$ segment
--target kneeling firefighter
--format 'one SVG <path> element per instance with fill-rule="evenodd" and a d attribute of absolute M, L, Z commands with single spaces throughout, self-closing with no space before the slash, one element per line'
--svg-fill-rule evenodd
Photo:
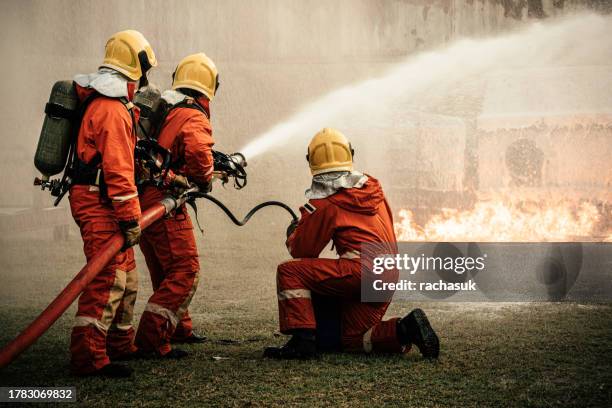
<path fill-rule="evenodd" d="M 286 245 L 293 259 L 279 265 L 277 271 L 277 285 L 280 331 L 293 336 L 284 347 L 267 347 L 263 356 L 280 359 L 313 358 L 319 350 L 335 350 L 371 352 L 405 352 L 415 343 L 425 358 L 438 358 L 439 342 L 423 311 L 417 308 L 404 317 L 381 321 L 390 302 L 369 303 L 361 302 L 361 272 L 360 251 L 363 244 L 371 243 L 381 246 L 385 254 L 397 254 L 397 245 L 393 225 L 392 215 L 379 182 L 373 177 L 353 170 L 353 150 L 346 137 L 337 130 L 325 128 L 314 136 L 308 148 L 307 158 L 313 178 L 311 188 L 306 191 L 308 202 L 300 208 L 301 218 L 288 227 Z M 340 259 L 317 258 L 331 240 Z"/>
<path fill-rule="evenodd" d="M 115 33 L 107 42 L 103 64 L 96 73 L 85 75 L 77 75 L 74 80 L 82 116 L 73 152 L 73 163 L 69 172 L 70 181 L 69 200 L 72 214 L 80 229 L 84 244 L 84 252 L 89 261 L 116 231 L 121 230 L 125 236 L 125 250 L 119 253 L 85 289 L 79 298 L 75 324 L 71 337 L 71 369 L 78 375 L 130 376 L 131 369 L 110 360 L 124 358 L 136 351 L 133 341 L 132 318 L 138 283 L 132 247 L 138 242 L 141 233 L 138 222 L 141 214 L 134 174 L 134 150 L 136 142 L 135 126 L 139 113 L 131 101 L 137 86 L 146 83 L 146 72 L 157 63 L 150 44 L 141 33 L 131 30 Z"/>
<path fill-rule="evenodd" d="M 205 338 L 195 334 L 192 329 L 192 322 L 187 310 L 198 284 L 200 266 L 192 222 L 184 204 L 169 216 L 156 222 L 143 232 L 140 247 L 145 257 L 152 281 L 154 292 L 148 301 L 140 322 L 136 338 L 136 343 L 141 353 L 155 355 L 166 358 L 180 358 L 187 355 L 186 351 L 170 347 L 172 342 L 195 343 L 203 342 Z M 162 102 L 167 106 L 154 137 L 158 145 L 170 152 L 170 171 L 163 181 L 163 185 L 147 184 L 148 174 L 142 175 L 143 185 L 140 198 L 141 207 L 145 208 L 158 202 L 167 194 L 167 190 L 186 189 L 193 183 L 203 192 L 210 191 L 214 166 L 212 148 L 214 144 L 211 125 L 209 104 L 216 92 L 219 84 L 216 65 L 203 53 L 197 53 L 186 57 L 179 63 L 173 75 L 172 89 L 162 93 Z"/>

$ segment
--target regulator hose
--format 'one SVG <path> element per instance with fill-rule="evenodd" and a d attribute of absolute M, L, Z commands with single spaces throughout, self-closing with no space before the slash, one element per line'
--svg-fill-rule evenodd
<path fill-rule="evenodd" d="M 293 221 L 297 221 L 298 217 L 294 211 L 286 204 L 278 201 L 267 201 L 259 204 L 251 209 L 245 216 L 242 220 L 238 220 L 234 214 L 218 199 L 208 194 L 199 192 L 193 194 L 192 197 L 197 198 L 204 198 L 212 202 L 222 209 L 225 213 L 235 225 L 240 226 L 244 226 L 256 212 L 265 207 L 272 206 L 276 206 L 285 209 L 292 217 Z"/>

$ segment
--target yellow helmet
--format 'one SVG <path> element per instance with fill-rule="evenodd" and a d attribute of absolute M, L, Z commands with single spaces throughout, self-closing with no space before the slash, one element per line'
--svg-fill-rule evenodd
<path fill-rule="evenodd" d="M 353 161 L 354 151 L 348 139 L 339 131 L 331 128 L 324 128 L 313 137 L 308 147 L 308 153 L 306 157 L 309 163 L 310 169 L 313 176 L 319 174 L 337 171 L 353 171 Z"/>
<path fill-rule="evenodd" d="M 132 80 L 136 81 L 143 77 L 151 67 L 157 66 L 157 61 L 151 45 L 141 33 L 135 30 L 126 30 L 113 34 L 106 43 L 104 60 L 101 66 L 111 68 L 123 74 Z"/>
<path fill-rule="evenodd" d="M 209 100 L 212 100 L 219 86 L 219 77 L 217 69 L 213 61 L 203 53 L 196 53 L 183 58 L 178 65 L 173 75 L 173 80 L 172 89 L 183 88 L 193 89 L 206 95 Z"/>

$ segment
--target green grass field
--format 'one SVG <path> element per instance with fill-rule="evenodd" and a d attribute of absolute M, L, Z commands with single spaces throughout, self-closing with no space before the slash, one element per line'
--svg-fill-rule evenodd
<path fill-rule="evenodd" d="M 114 380 L 71 377 L 68 370 L 68 346 L 74 306 L 53 326 L 51 330 L 13 364 L 0 372 L 0 386 L 76 386 L 79 404 L 91 406 L 331 406 L 403 406 L 426 407 L 453 406 L 467 407 L 511 406 L 590 406 L 607 407 L 612 405 L 612 305 L 468 303 L 430 303 L 417 305 L 426 310 L 441 339 L 441 359 L 435 363 L 421 360 L 415 351 L 405 356 L 374 356 L 329 354 L 316 361 L 300 362 L 266 361 L 260 356 L 264 346 L 284 343 L 285 338 L 277 334 L 274 265 L 285 256 L 281 246 L 249 258 L 231 255 L 250 250 L 252 242 L 241 241 L 226 249 L 211 242 L 203 244 L 203 279 L 191 309 L 196 327 L 208 335 L 211 340 L 203 345 L 184 347 L 192 354 L 184 360 L 167 362 L 143 361 L 130 363 L 136 374 L 131 380 Z M 25 244 L 5 243 L 0 251 L 3 284 L 0 290 L 0 343 L 6 343 L 37 314 L 81 266 L 80 241 L 73 239 L 67 242 Z M 139 316 L 150 292 L 143 261 L 138 257 L 141 280 L 137 311 Z M 417 304 L 397 302 L 390 308 L 388 316 L 403 315 Z"/>

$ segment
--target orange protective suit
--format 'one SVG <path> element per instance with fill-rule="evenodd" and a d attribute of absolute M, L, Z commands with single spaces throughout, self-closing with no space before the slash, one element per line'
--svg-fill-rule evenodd
<path fill-rule="evenodd" d="M 324 199 L 310 199 L 308 204 L 300 208 L 301 218 L 296 228 L 285 243 L 294 259 L 279 264 L 277 271 L 277 283 L 280 331 L 285 334 L 291 334 L 293 329 L 318 329 L 313 306 L 313 295 L 319 298 L 338 300 L 342 350 L 350 351 L 366 351 L 400 352 L 405 350 L 398 341 L 396 333 L 397 319 L 382 321 L 389 303 L 361 303 L 361 272 L 360 253 L 362 244 L 381 243 L 387 247 L 384 253 L 397 253 L 397 246 L 393 226 L 392 214 L 379 183 L 376 179 L 369 177 L 367 182 L 360 188 L 342 189 Z M 336 259 L 317 258 L 331 239 L 340 257 Z"/>
<path fill-rule="evenodd" d="M 178 337 L 189 337 L 192 333 L 192 324 L 187 309 L 197 287 L 199 276 L 199 258 L 191 221 L 184 204 L 170 216 L 156 222 L 143 232 L 140 243 L 151 277 L 154 293 L 148 301 L 140 322 L 135 342 L 141 350 L 166 355 L 171 349 L 170 341 L 174 334 Z M 212 147 L 214 143 L 212 136 L 212 128 L 207 116 L 200 111 L 191 108 L 177 107 L 170 112 L 162 126 L 158 140 L 161 146 L 172 151 L 172 170 L 177 174 L 187 176 L 190 181 L 203 185 L 211 183 L 213 168 Z M 164 192 L 153 186 L 146 186 L 141 197 L 142 208 L 147 208 L 164 197 Z M 207 101 L 199 101 L 207 109 Z"/>
<path fill-rule="evenodd" d="M 141 214 L 134 177 L 134 149 L 136 140 L 133 125 L 138 119 L 138 108 L 127 109 L 123 102 L 118 99 L 99 96 L 91 102 L 83 116 L 77 140 L 77 156 L 85 164 L 95 164 L 102 170 L 107 190 L 107 197 L 101 196 L 99 186 L 76 184 L 70 190 L 70 203 L 72 215 L 80 229 L 84 244 L 84 251 L 88 261 L 95 256 L 104 243 L 119 230 L 118 221 L 128 221 L 137 220 Z M 138 284 L 132 248 L 118 254 L 85 289 L 79 298 L 75 324 L 71 337 L 71 368 L 77 375 L 90 373 L 110 363 L 109 357 L 118 357 L 136 351 L 133 343 L 134 331 L 131 325 Z M 94 90 L 77 86 L 77 92 L 81 102 Z"/>

